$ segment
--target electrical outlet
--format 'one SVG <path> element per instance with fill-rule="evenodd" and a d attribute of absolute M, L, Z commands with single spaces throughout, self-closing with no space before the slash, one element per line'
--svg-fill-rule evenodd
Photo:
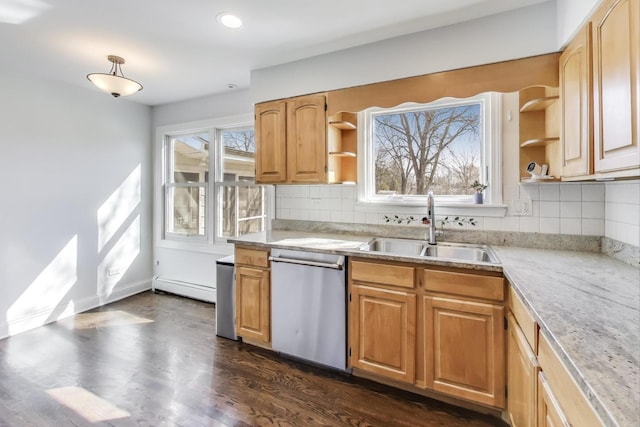
<path fill-rule="evenodd" d="M 531 199 L 520 199 L 518 200 L 513 200 L 510 205 L 510 215 L 521 216 L 532 216 L 532 203 Z"/>

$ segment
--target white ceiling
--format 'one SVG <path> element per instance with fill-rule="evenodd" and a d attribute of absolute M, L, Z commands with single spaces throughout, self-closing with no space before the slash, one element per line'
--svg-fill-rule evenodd
<path fill-rule="evenodd" d="M 84 76 L 93 72 L 109 72 L 108 54 L 125 57 L 124 75 L 140 82 L 145 89 L 127 99 L 147 105 L 156 105 L 228 91 L 227 84 L 232 83 L 241 88 L 249 87 L 251 70 L 270 66 L 501 12 L 543 2 L 548 0 L 242 0 L 0 0 L 0 67 L 23 73 L 31 73 L 95 90 Z M 234 31 L 217 24 L 216 15 L 222 11 L 232 11 L 242 18 L 244 26 Z"/>

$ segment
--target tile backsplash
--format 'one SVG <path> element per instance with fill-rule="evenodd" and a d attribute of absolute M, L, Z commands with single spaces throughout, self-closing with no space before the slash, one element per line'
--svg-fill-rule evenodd
<path fill-rule="evenodd" d="M 610 182 L 606 183 L 605 200 L 605 229 L 604 236 L 619 241 L 636 246 L 640 246 L 640 180 L 628 181 Z"/>
<path fill-rule="evenodd" d="M 505 231 L 571 235 L 604 236 L 636 246 L 640 244 L 640 180 L 605 183 L 561 183 L 519 184 L 504 193 L 513 198 L 530 199 L 532 203 L 532 216 L 515 216 L 509 208 L 505 217 L 474 216 L 475 226 L 465 222 L 462 226 L 448 223 L 447 227 L 457 229 L 472 229 L 480 231 Z M 284 185 L 276 187 L 276 219 L 316 221 L 362 224 L 386 224 L 385 215 L 422 216 L 425 212 L 418 208 L 386 207 L 373 207 L 357 202 L 357 187 L 348 185 Z M 512 200 L 504 200 L 505 205 L 511 206 Z"/>

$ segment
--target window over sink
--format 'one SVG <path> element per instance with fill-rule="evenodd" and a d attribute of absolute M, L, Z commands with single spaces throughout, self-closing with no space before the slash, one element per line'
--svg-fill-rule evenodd
<path fill-rule="evenodd" d="M 485 192 L 485 204 L 501 204 L 500 159 L 500 144 L 501 134 L 500 117 L 501 95 L 496 93 L 488 93 L 464 99 L 447 98 L 424 104 L 408 103 L 392 108 L 370 108 L 364 112 L 364 133 L 360 138 L 363 154 L 359 169 L 362 175 L 358 179 L 365 184 L 359 192 L 359 200 L 365 203 L 399 205 L 425 205 L 427 192 L 432 191 L 438 204 L 464 204 L 473 203 L 473 190 L 470 185 L 476 180 L 489 186 L 489 190 Z"/>

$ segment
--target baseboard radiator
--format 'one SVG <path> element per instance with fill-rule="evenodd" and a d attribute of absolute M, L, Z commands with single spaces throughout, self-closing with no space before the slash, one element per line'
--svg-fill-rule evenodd
<path fill-rule="evenodd" d="M 152 291 L 162 291 L 195 299 L 215 303 L 216 301 L 216 289 L 215 285 L 203 285 L 164 277 L 156 276 L 152 282 Z"/>

